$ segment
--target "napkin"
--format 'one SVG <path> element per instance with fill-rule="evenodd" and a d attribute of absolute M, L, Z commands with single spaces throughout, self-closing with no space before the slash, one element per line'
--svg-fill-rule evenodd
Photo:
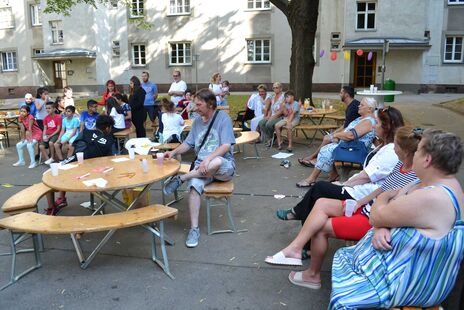
<path fill-rule="evenodd" d="M 67 170 L 78 167 L 78 165 L 76 164 L 65 164 L 67 165 L 59 166 L 59 169 L 63 170 Z"/>
<path fill-rule="evenodd" d="M 130 160 L 128 157 L 123 157 L 119 158 L 116 158 L 111 160 L 111 161 L 116 162 L 122 162 Z"/>
<path fill-rule="evenodd" d="M 108 181 L 102 178 L 97 178 L 95 179 L 87 180 L 83 181 L 84 185 L 89 186 L 97 186 L 99 188 L 103 188 L 107 185 Z"/>

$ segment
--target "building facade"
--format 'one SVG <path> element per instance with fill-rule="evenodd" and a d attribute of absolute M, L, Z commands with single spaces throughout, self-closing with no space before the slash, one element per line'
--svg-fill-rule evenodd
<path fill-rule="evenodd" d="M 232 90 L 252 90 L 257 84 L 278 81 L 288 84 L 291 47 L 291 33 L 285 16 L 267 0 L 131 0 L 131 8 L 114 1 L 96 6 L 80 5 L 73 8 L 70 16 L 42 13 L 46 0 L 0 0 L 0 98 L 20 97 L 40 86 L 47 86 L 56 92 L 68 84 L 76 91 L 102 92 L 106 81 L 111 78 L 119 85 L 127 85 L 131 75 L 140 76 L 143 71 L 149 72 L 153 81 L 159 84 L 161 91 L 166 91 L 172 80 L 172 70 L 179 69 L 183 78 L 193 89 L 207 85 L 213 72 L 221 72 L 223 77 L 232 83 Z M 317 36 L 313 52 L 316 62 L 313 80 L 315 90 L 335 91 L 343 84 L 351 84 L 359 88 L 381 83 L 382 67 L 385 77 L 396 81 L 397 89 L 412 91 L 464 92 L 464 70 L 463 49 L 464 27 L 464 0 L 345 0 L 341 1 L 320 1 Z M 384 45 L 387 49 L 384 68 L 383 53 Z"/>

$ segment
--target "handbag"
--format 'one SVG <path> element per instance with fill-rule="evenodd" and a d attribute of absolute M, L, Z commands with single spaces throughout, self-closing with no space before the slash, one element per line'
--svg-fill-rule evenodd
<path fill-rule="evenodd" d="M 209 125 L 205 134 L 198 150 L 198 154 L 205 143 L 208 136 L 210 132 L 212 126 L 214 122 L 219 111 L 217 109 L 210 124 Z M 196 155 L 190 166 L 189 172 L 190 171 L 194 170 L 195 166 L 195 163 L 198 157 L 198 155 Z"/>
<path fill-rule="evenodd" d="M 334 161 L 346 162 L 359 164 L 362 166 L 368 154 L 368 150 L 364 143 L 360 141 L 357 133 L 355 129 L 349 129 L 354 135 L 354 139 L 350 141 L 343 141 L 339 142 L 338 146 L 334 149 L 333 153 L 333 157 Z"/>

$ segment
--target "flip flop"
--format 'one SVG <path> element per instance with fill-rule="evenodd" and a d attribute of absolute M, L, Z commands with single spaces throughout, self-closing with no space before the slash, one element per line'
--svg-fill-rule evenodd
<path fill-rule="evenodd" d="M 269 264 L 278 265 L 300 266 L 302 266 L 302 261 L 301 259 L 293 258 L 286 258 L 282 251 L 281 251 L 276 254 L 275 255 L 266 257 L 265 262 Z"/>
<path fill-rule="evenodd" d="M 307 188 L 311 187 L 316 183 L 314 182 L 309 183 L 305 180 L 303 180 L 297 183 L 296 184 L 297 187 L 300 188 Z"/>
<path fill-rule="evenodd" d="M 297 220 L 292 208 L 288 209 L 280 209 L 276 211 L 276 216 L 280 219 L 285 221 L 290 220 Z M 290 219 L 288 218 L 288 214 L 293 214 L 294 218 L 292 219 Z"/>
<path fill-rule="evenodd" d="M 295 285 L 304 287 L 317 290 L 321 288 L 321 282 L 307 282 L 303 280 L 302 276 L 302 272 L 296 272 L 292 271 L 289 275 L 288 278 L 291 283 Z"/>
<path fill-rule="evenodd" d="M 291 148 L 287 148 L 287 152 L 290 153 L 294 152 L 293 151 Z"/>
<path fill-rule="evenodd" d="M 301 158 L 298 158 L 298 162 L 303 166 L 307 167 L 314 168 L 314 165 L 312 163 L 308 162 Z"/>

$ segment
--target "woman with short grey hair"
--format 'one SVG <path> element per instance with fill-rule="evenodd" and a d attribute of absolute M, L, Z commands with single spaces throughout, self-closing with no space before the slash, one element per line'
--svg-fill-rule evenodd
<path fill-rule="evenodd" d="M 284 111 L 285 97 L 283 91 L 282 84 L 276 81 L 272 86 L 274 93 L 266 103 L 263 119 L 259 122 L 258 126 L 261 132 L 263 142 L 264 141 L 267 142 L 269 148 L 274 131 L 274 127 L 276 123 L 283 119 Z"/>

